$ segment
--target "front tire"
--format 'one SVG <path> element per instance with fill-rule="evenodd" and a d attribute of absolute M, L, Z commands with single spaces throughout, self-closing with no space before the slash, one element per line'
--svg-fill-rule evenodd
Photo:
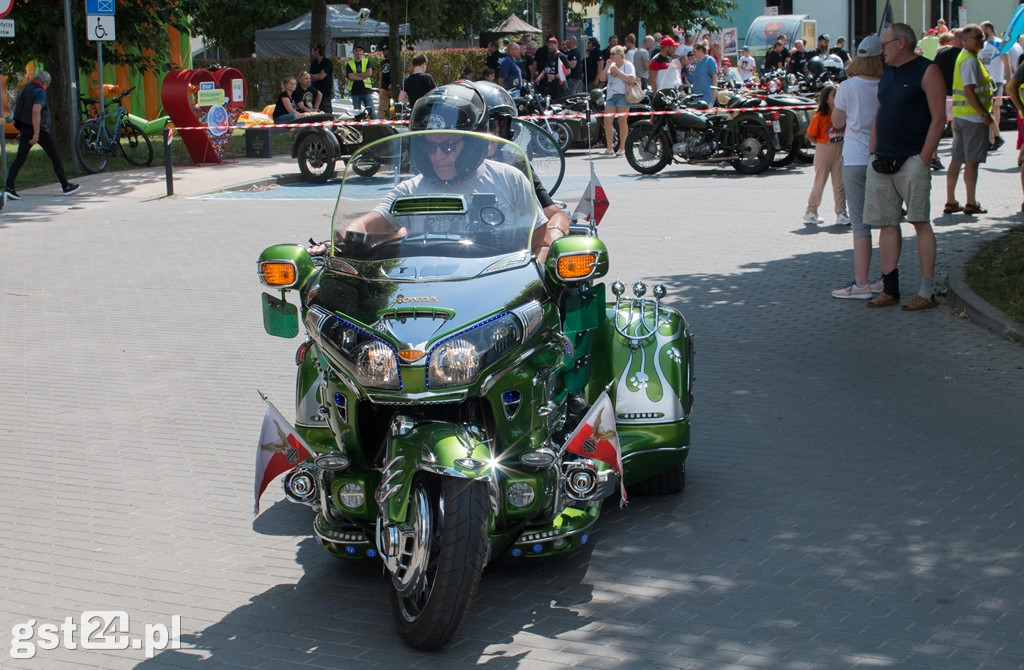
<path fill-rule="evenodd" d="M 413 484 L 410 494 L 409 522 L 425 545 L 410 548 L 410 555 L 422 557 L 418 564 L 414 558 L 409 569 L 421 572 L 421 576 L 403 593 L 399 591 L 393 576 L 391 586 L 393 615 L 398 632 L 406 643 L 417 649 L 428 651 L 440 648 L 458 632 L 465 620 L 475 596 L 486 560 L 488 503 L 487 487 L 477 482 L 441 477 L 420 476 Z"/>
<path fill-rule="evenodd" d="M 297 152 L 299 169 L 305 180 L 314 183 L 325 183 L 332 177 L 335 171 L 336 158 L 332 147 L 324 138 L 315 133 L 310 133 L 300 141 Z"/>
<path fill-rule="evenodd" d="M 741 174 L 754 175 L 762 173 L 770 167 L 775 154 L 768 131 L 764 128 L 752 126 L 744 126 L 739 129 L 736 153 L 741 157 L 731 162 L 732 167 Z"/>
<path fill-rule="evenodd" d="M 568 151 L 573 142 L 573 133 L 571 128 L 564 121 L 557 119 L 544 119 L 537 121 L 539 125 L 554 138 L 556 144 L 562 152 Z"/>
<path fill-rule="evenodd" d="M 633 127 L 627 134 L 625 145 L 625 155 L 628 163 L 636 171 L 642 174 L 654 174 L 661 171 L 671 161 L 671 149 L 669 141 L 665 133 L 658 131 L 649 123 L 641 123 Z"/>

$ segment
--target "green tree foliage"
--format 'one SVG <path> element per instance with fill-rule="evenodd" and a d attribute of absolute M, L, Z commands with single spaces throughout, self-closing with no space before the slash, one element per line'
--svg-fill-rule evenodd
<path fill-rule="evenodd" d="M 620 44 L 625 35 L 631 32 L 636 33 L 641 20 L 649 33 L 659 31 L 668 34 L 672 26 L 695 27 L 700 26 L 710 28 L 715 27 L 717 18 L 724 18 L 730 10 L 738 8 L 738 3 L 733 0 L 599 0 L 602 12 L 615 11 L 615 29 L 620 38 Z"/>
<path fill-rule="evenodd" d="M 48 104 L 53 122 L 53 130 L 59 146 L 72 146 L 72 115 L 78 113 L 78 102 L 72 99 L 73 84 L 77 78 L 70 73 L 68 63 L 74 61 L 80 69 L 95 66 L 98 42 L 88 42 L 84 2 L 71 2 L 72 35 L 75 49 L 74 59 L 68 56 L 63 2 L 17 1 L 8 17 L 16 22 L 16 38 L 0 41 L 0 51 L 3 55 L 2 69 L 6 75 L 18 75 L 30 61 L 40 62 L 52 75 L 54 80 L 48 93 Z M 187 30 L 184 17 L 176 0 L 168 0 L 158 3 L 145 0 L 116 0 L 116 35 L 121 49 L 115 49 L 112 42 L 102 42 L 104 63 L 124 64 L 139 70 L 150 69 L 168 53 L 167 24 Z"/>
<path fill-rule="evenodd" d="M 311 10 L 311 0 L 273 0 L 266 2 L 253 2 L 249 0 L 181 0 L 183 8 L 191 18 L 194 32 L 204 36 L 233 57 L 247 57 L 253 53 L 255 46 L 255 31 L 276 26 L 296 18 Z"/>

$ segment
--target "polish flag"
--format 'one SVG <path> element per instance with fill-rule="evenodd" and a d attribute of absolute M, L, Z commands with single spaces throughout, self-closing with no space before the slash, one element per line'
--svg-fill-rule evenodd
<path fill-rule="evenodd" d="M 569 437 L 565 447 L 567 451 L 587 458 L 603 461 L 612 466 L 620 477 L 621 506 L 628 502 L 624 479 L 620 447 L 615 424 L 615 417 L 613 405 L 606 392 L 602 392 L 578 426 Z"/>
<path fill-rule="evenodd" d="M 591 162 L 591 179 L 582 197 L 576 207 L 574 213 L 583 213 L 587 215 L 589 220 L 593 221 L 595 226 L 599 224 L 608 208 L 609 204 L 605 191 L 596 174 L 593 164 Z"/>
<path fill-rule="evenodd" d="M 263 422 L 259 440 L 255 466 L 255 497 L 254 514 L 259 514 L 259 501 L 262 494 L 273 480 L 280 475 L 295 468 L 304 460 L 314 455 L 313 449 L 297 434 L 292 426 L 268 399 L 268 406 Z"/>
<path fill-rule="evenodd" d="M 560 83 L 565 84 L 567 76 L 569 72 L 561 58 L 557 58 L 558 64 L 558 79 Z"/>

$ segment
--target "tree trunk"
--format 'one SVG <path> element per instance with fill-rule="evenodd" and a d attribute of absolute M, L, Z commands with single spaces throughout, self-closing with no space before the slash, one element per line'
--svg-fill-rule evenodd
<path fill-rule="evenodd" d="M 310 36 L 311 42 L 310 46 L 321 44 L 325 44 L 325 55 L 328 59 L 333 57 L 333 50 L 328 43 L 327 34 L 327 0 L 312 0 L 311 9 L 311 32 Z"/>
<path fill-rule="evenodd" d="M 564 19 L 559 18 L 558 7 L 558 0 L 541 0 L 540 14 L 541 22 L 540 28 L 546 41 L 546 37 L 553 34 L 557 36 L 564 32 Z M 540 46 L 543 48 L 543 41 Z"/>
<path fill-rule="evenodd" d="M 53 31 L 48 58 L 44 65 L 52 77 L 52 83 L 47 92 L 47 105 L 50 111 L 52 126 L 51 130 L 56 143 L 65 155 L 70 156 L 73 145 L 73 116 L 77 111 L 77 100 L 73 100 L 71 84 L 74 76 L 68 71 L 69 57 L 67 50 L 67 35 L 63 21 Z"/>
<path fill-rule="evenodd" d="M 626 35 L 631 33 L 637 34 L 639 24 L 638 20 L 629 20 L 626 18 L 628 9 L 630 4 L 630 0 L 614 0 L 614 27 L 615 33 L 618 37 L 619 44 L 624 45 Z"/>

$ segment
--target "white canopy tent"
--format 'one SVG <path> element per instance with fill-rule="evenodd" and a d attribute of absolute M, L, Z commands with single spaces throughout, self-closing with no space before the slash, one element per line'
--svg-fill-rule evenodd
<path fill-rule="evenodd" d="M 275 56 L 308 56 L 311 45 L 311 13 L 307 13 L 302 16 L 284 24 L 255 32 L 256 57 Z M 368 18 L 361 20 L 359 12 L 343 4 L 327 5 L 327 41 L 340 40 L 384 40 L 390 32 L 388 24 Z M 409 24 L 400 24 L 400 35 L 409 35 Z M 368 52 L 372 44 L 368 43 L 364 45 Z"/>

